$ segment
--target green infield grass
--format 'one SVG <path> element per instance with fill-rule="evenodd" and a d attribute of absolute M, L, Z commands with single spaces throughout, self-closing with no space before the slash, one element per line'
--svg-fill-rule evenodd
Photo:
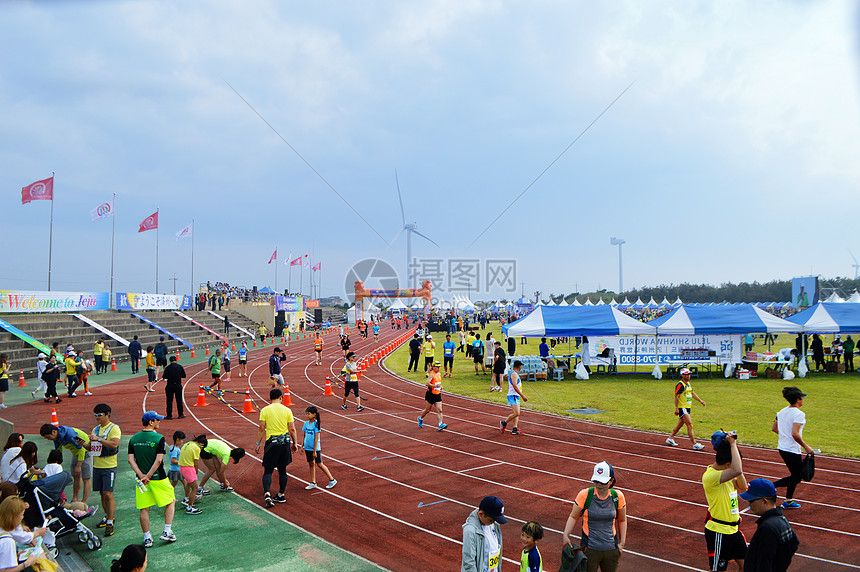
<path fill-rule="evenodd" d="M 778 438 L 771 429 L 776 412 L 787 405 L 781 394 L 783 386 L 796 385 L 808 394 L 803 409 L 807 416 L 804 438 L 809 445 L 827 454 L 860 457 L 860 425 L 856 421 L 860 416 L 860 373 L 811 373 L 804 379 L 796 378 L 789 382 L 778 379 L 759 379 L 748 380 L 726 379 L 716 372 L 711 379 L 707 373 L 691 382 L 694 390 L 706 403 L 705 407 L 694 401 L 692 414 L 695 436 L 705 442 L 716 429 L 737 430 L 741 443 L 775 447 Z M 656 380 L 648 373 L 633 373 L 622 367 L 620 376 L 592 375 L 588 381 L 576 380 L 572 374 L 567 374 L 564 381 L 541 380 L 523 383 L 523 391 L 529 400 L 523 407 L 606 424 L 669 433 L 677 421 L 674 411 L 673 393 L 676 381 L 669 379 Z M 455 352 L 453 378 L 443 378 L 443 391 L 499 403 L 506 403 L 506 384 L 503 392 L 489 392 L 490 374 L 475 376 L 474 363 L 463 353 Z M 396 374 L 421 385 L 427 380 L 423 371 L 407 373 L 408 345 L 403 345 L 386 358 L 385 366 Z M 530 339 L 527 345 L 516 344 L 518 355 L 538 354 L 539 339 Z M 490 332 L 506 347 L 499 323 L 493 322 L 482 333 Z M 444 333 L 434 333 L 436 358 L 441 362 Z M 569 409 L 594 408 L 605 412 L 591 415 L 574 414 Z M 781 335 L 779 341 L 787 342 L 773 347 L 793 346 L 794 336 Z M 766 351 L 758 336 L 755 350 Z M 527 427 L 529 420 L 527 411 L 520 421 Z M 679 442 L 683 445 L 686 431 L 682 429 Z M 423 394 L 422 389 L 416 386 L 416 394 Z M 423 354 L 418 360 L 423 370 Z M 829 337 L 824 338 L 825 345 L 830 343 Z M 451 341 L 458 341 L 455 333 Z"/>

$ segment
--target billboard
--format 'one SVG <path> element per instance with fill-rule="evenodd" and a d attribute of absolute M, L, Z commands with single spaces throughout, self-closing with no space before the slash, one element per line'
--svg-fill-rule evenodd
<path fill-rule="evenodd" d="M 795 307 L 805 308 L 817 304 L 819 300 L 818 278 L 815 276 L 807 277 L 796 277 L 792 279 L 792 292 L 791 305 Z"/>
<path fill-rule="evenodd" d="M 304 311 L 304 300 L 302 296 L 285 296 L 277 295 L 275 301 L 276 311 L 295 312 L 299 312 Z"/>
<path fill-rule="evenodd" d="M 109 292 L 69 292 L 47 291 L 0 290 L 0 313 L 35 313 L 58 312 L 76 313 L 91 310 L 109 310 Z"/>
<path fill-rule="evenodd" d="M 589 352 L 592 357 L 592 366 L 601 363 L 594 359 L 608 348 L 614 349 L 618 365 L 647 365 L 664 364 L 668 365 L 690 363 L 740 363 L 742 344 L 741 335 L 667 335 L 659 336 L 634 336 L 590 336 Z M 709 357 L 698 357 L 698 350 Z"/>
<path fill-rule="evenodd" d="M 167 310 L 192 309 L 192 296 L 188 295 L 171 295 L 155 294 L 133 293 L 116 293 L 116 309 L 121 310 Z"/>

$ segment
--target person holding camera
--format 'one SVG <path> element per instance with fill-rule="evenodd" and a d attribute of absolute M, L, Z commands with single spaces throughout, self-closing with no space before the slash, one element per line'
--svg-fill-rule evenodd
<path fill-rule="evenodd" d="M 747 482 L 743 473 L 741 453 L 738 449 L 736 432 L 717 431 L 712 435 L 711 440 L 715 453 L 715 462 L 707 467 L 702 477 L 702 481 L 708 505 L 708 519 L 705 525 L 705 536 L 709 559 L 708 570 L 717 571 L 727 570 L 729 560 L 735 560 L 739 570 L 743 570 L 743 563 L 748 549 L 743 535 L 739 530 L 740 516 L 738 496 L 739 491 L 747 491 Z"/>

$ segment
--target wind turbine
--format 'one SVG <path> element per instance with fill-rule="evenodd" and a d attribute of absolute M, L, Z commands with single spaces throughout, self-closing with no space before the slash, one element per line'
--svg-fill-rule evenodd
<path fill-rule="evenodd" d="M 397 171 L 395 169 L 395 178 L 403 225 L 399 232 L 391 242 L 392 245 L 402 233 L 406 230 L 407 248 L 406 253 L 407 257 L 406 272 L 407 284 L 411 284 L 410 288 L 416 288 L 414 277 L 410 281 L 410 266 L 412 262 L 412 233 L 416 234 L 420 236 L 436 246 L 439 247 L 437 243 L 417 230 L 418 226 L 417 222 L 407 222 L 397 175 Z"/>
<path fill-rule="evenodd" d="M 622 246 L 626 241 L 622 239 L 618 239 L 615 237 L 611 237 L 610 242 L 611 245 L 617 245 L 619 248 L 619 294 L 623 291 L 622 270 Z"/>
<path fill-rule="evenodd" d="M 849 248 L 848 251 L 855 263 L 851 266 L 855 269 L 855 280 L 858 279 L 858 272 L 860 272 L 860 264 L 857 259 L 853 254 Z"/>

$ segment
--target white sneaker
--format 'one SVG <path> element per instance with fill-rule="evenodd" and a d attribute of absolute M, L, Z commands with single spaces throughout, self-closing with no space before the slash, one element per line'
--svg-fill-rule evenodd
<path fill-rule="evenodd" d="M 34 400 L 36 397 L 36 391 L 32 391 L 34 392 L 31 392 L 31 395 Z"/>
<path fill-rule="evenodd" d="M 666 444 L 673 447 L 677 447 L 679 445 L 671 438 L 667 438 L 666 440 Z"/>
<path fill-rule="evenodd" d="M 332 479 L 326 486 L 325 488 L 327 489 L 331 489 L 336 485 L 338 481 L 334 479 Z"/>
<path fill-rule="evenodd" d="M 693 445 L 693 449 L 697 451 L 703 450 L 706 447 L 700 443 L 696 443 Z"/>
<path fill-rule="evenodd" d="M 94 395 L 92 393 L 87 391 L 84 395 L 86 396 L 90 396 Z"/>
<path fill-rule="evenodd" d="M 312 490 L 318 487 L 316 483 L 311 483 L 305 487 L 305 490 Z"/>

